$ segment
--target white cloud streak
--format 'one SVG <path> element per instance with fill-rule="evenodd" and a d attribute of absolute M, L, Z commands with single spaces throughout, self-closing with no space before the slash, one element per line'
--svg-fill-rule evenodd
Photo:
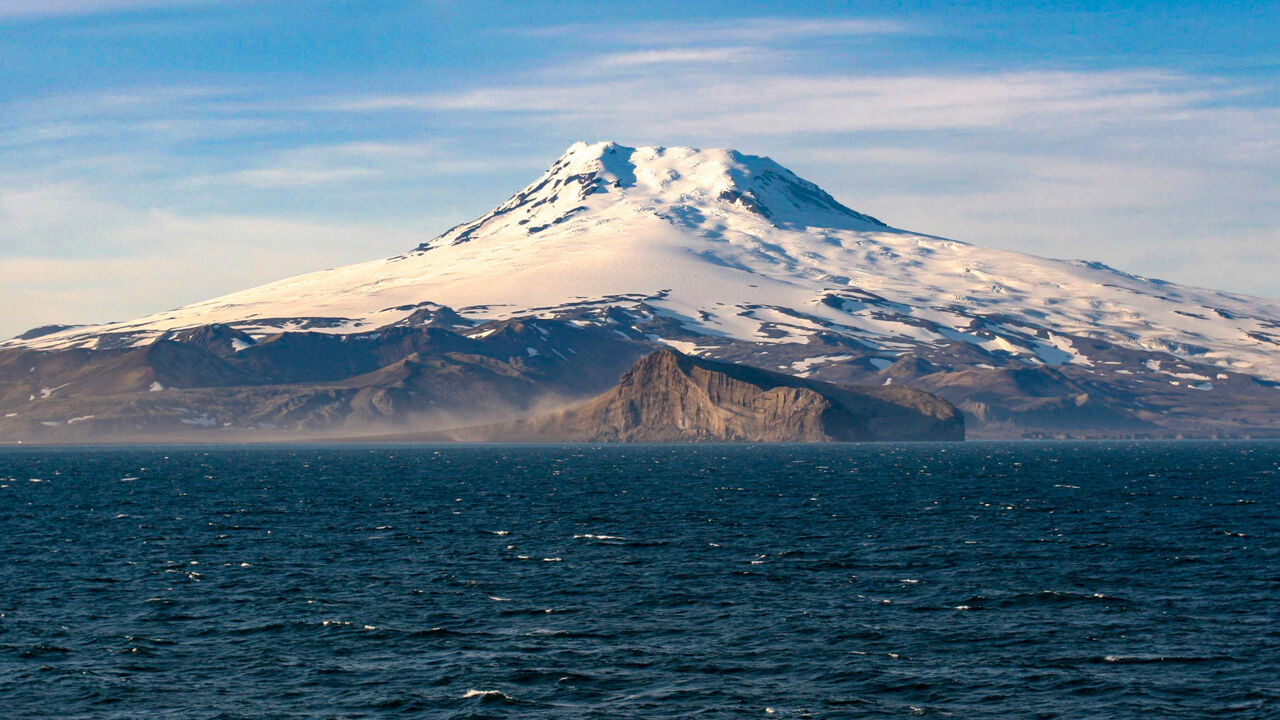
<path fill-rule="evenodd" d="M 1067 130 L 1070 134 L 1097 133 L 1105 126 L 1131 125 L 1144 119 L 1166 120 L 1178 114 L 1200 114 L 1199 104 L 1219 98 L 1222 93 L 1183 76 L 1143 71 L 1084 72 L 1033 72 L 939 76 L 767 75 L 736 79 L 694 68 L 670 78 L 650 76 L 574 83 L 533 82 L 476 89 L 455 93 L 380 95 L 327 99 L 319 107 L 332 111 L 362 113 L 396 111 L 524 114 L 524 121 L 545 125 L 589 122 L 626 136 L 660 137 L 796 135 L 826 133 L 941 131 L 1002 128 L 1017 132 L 1050 127 Z"/>
<path fill-rule="evenodd" d="M 0 0 L 0 19 L 7 18 L 14 19 L 97 14 L 113 12 L 185 7 L 213 4 L 217 2 L 226 3 L 233 0 Z"/>
<path fill-rule="evenodd" d="M 714 48 L 675 48 L 651 49 L 601 55 L 591 59 L 590 64 L 600 68 L 628 68 L 672 64 L 695 64 L 699 65 L 743 62 L 753 57 L 753 49 L 744 47 L 716 47 Z"/>
<path fill-rule="evenodd" d="M 793 18 L 776 17 L 726 21 L 644 22 L 631 23 L 625 26 L 586 23 L 519 29 L 514 32 L 531 37 L 557 37 L 624 45 L 660 46 L 735 43 L 772 44 L 827 38 L 851 38 L 873 36 L 888 36 L 921 33 L 921 29 L 896 20 L 856 18 Z"/>

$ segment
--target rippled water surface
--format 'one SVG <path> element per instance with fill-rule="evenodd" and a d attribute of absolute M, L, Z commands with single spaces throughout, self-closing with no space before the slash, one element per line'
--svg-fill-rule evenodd
<path fill-rule="evenodd" d="M 386 447 L 9 449 L 0 456 L 0 717 L 18 718 L 785 718 L 789 717 L 1128 718 L 1280 718 L 1280 444 L 1227 442 L 723 447 Z"/>

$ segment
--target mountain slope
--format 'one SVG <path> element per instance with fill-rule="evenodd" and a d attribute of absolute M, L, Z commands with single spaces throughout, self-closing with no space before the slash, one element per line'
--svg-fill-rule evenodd
<path fill-rule="evenodd" d="M 1194 432 L 1205 417 L 1218 423 L 1211 432 L 1252 433 L 1275 426 L 1280 362 L 1280 301 L 1188 287 L 1127 274 L 1096 263 L 1044 259 L 896 229 L 848 207 L 770 159 L 732 151 L 575 144 L 538 179 L 490 212 L 394 257 L 304 275 L 143 318 L 107 325 L 41 328 L 0 344 L 0 352 L 97 352 L 148 347 L 215 324 L 237 335 L 219 339 L 232 357 L 253 343 L 299 335 L 370 338 L 390 328 L 436 327 L 466 338 L 482 338 L 505 322 L 536 318 L 640 343 L 836 382 L 896 382 L 936 388 L 982 426 L 1017 435 L 1033 421 L 1035 431 Z M 304 368 L 257 369 L 265 378 L 302 377 Z M 390 364 L 402 348 L 378 356 Z M 1063 393 L 1042 401 L 1049 386 Z M 317 358 L 337 369 L 345 361 Z"/>

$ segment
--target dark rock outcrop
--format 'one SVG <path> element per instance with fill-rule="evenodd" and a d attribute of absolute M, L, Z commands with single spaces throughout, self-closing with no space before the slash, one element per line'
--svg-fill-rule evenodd
<path fill-rule="evenodd" d="M 588 401 L 560 411 L 507 424 L 476 428 L 451 434 L 448 439 L 475 440 L 622 442 L 787 442 L 963 440 L 964 422 L 960 412 L 946 400 L 922 391 L 904 387 L 856 387 L 809 380 L 750 367 L 687 356 L 666 348 L 645 356 L 624 374 L 616 387 Z"/>

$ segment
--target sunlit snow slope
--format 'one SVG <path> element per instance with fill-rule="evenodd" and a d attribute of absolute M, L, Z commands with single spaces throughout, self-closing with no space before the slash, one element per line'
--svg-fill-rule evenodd
<path fill-rule="evenodd" d="M 1064 335 L 1094 338 L 1135 349 L 1161 352 L 1280 381 L 1280 302 L 1171 284 L 1123 273 L 1095 263 L 1052 260 L 898 230 L 848 208 L 772 160 L 732 151 L 577 143 L 540 178 L 485 216 L 450 230 L 403 255 L 305 275 L 131 321 L 71 329 L 3 344 L 50 349 L 144 344 L 169 331 L 220 322 L 259 336 L 290 329 L 334 333 L 366 332 L 400 320 L 423 307 L 443 304 L 476 321 L 525 315 L 592 317 L 583 310 L 643 304 L 702 339 L 696 343 L 672 341 L 687 350 L 732 339 L 765 343 L 802 342 L 818 331 L 848 336 L 886 353 L 959 341 L 1006 352 L 1031 364 L 1092 364 Z"/>

